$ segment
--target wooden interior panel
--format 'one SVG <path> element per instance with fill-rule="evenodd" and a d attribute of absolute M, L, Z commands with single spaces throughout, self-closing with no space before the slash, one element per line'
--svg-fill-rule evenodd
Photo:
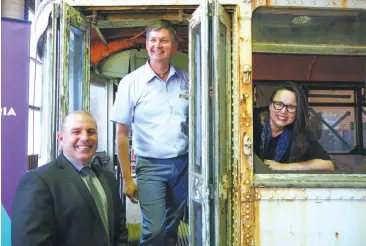
<path fill-rule="evenodd" d="M 294 80 L 329 81 L 338 81 L 342 82 L 351 81 L 356 81 L 360 82 L 365 81 L 366 57 L 325 56 L 288 55 L 287 55 L 253 54 L 253 80 Z"/>

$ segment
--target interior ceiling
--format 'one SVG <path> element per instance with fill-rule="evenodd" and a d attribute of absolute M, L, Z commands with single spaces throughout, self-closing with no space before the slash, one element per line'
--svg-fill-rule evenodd
<path fill-rule="evenodd" d="M 253 44 L 265 43 L 268 44 L 292 44 L 315 45 L 319 44 L 344 45 L 362 47 L 366 47 L 366 11 L 362 10 L 342 10 L 283 8 L 276 8 L 262 7 L 255 10 L 253 14 Z M 170 8 L 155 6 L 149 6 L 139 9 L 128 7 L 110 7 L 98 8 L 92 7 L 82 10 L 83 14 L 92 22 L 91 41 L 91 61 L 94 66 L 98 65 L 100 61 L 115 53 L 130 49 L 145 49 L 145 28 L 152 22 L 159 19 L 165 19 L 171 21 L 177 31 L 178 39 L 178 50 L 184 53 L 188 53 L 188 20 L 197 6 L 185 7 L 174 6 Z M 300 23 L 293 22 L 296 17 L 300 17 Z M 227 11 L 231 12 L 230 7 Z"/>
<path fill-rule="evenodd" d="M 140 9 L 123 8 L 119 9 L 114 8 L 90 9 L 82 11 L 85 16 L 92 22 L 91 39 L 91 62 L 95 68 L 103 60 L 115 53 L 131 49 L 145 49 L 146 34 L 145 33 L 146 26 L 156 20 L 163 19 L 170 21 L 177 32 L 178 40 L 178 50 L 184 53 L 188 53 L 188 20 L 196 7 L 186 8 L 183 9 L 178 7 L 172 8 L 160 8 L 156 7 L 147 7 Z"/>

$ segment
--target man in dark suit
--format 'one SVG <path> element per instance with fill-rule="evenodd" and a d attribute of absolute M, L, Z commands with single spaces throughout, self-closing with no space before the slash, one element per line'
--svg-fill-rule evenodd
<path fill-rule="evenodd" d="M 19 182 L 13 207 L 12 222 L 12 246 L 18 246 L 67 246 L 127 246 L 128 235 L 124 210 L 119 196 L 117 183 L 113 174 L 107 170 L 90 162 L 96 151 L 98 140 L 96 121 L 86 112 L 75 112 L 68 115 L 63 122 L 61 131 L 58 135 L 58 139 L 63 151 L 57 159 L 43 166 L 26 173 Z"/>

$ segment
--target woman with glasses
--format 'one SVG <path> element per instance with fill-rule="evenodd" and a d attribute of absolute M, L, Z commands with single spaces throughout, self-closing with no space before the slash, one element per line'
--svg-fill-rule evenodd
<path fill-rule="evenodd" d="M 262 112 L 256 117 L 254 117 L 254 151 L 264 162 L 271 170 L 288 171 L 321 170 L 334 170 L 334 166 L 327 153 L 316 140 L 312 131 L 310 128 L 309 109 L 307 98 L 299 86 L 291 82 L 286 82 L 278 87 L 273 93 L 269 101 L 269 110 Z"/>

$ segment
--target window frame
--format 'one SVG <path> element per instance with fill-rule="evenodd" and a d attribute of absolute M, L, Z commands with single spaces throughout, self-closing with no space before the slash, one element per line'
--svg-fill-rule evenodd
<path fill-rule="evenodd" d="M 27 142 L 28 150 L 28 155 L 38 155 L 39 159 L 41 156 L 41 148 L 42 147 L 38 146 L 38 152 L 36 149 L 35 139 L 39 139 L 41 142 L 41 122 L 35 122 L 35 112 L 39 112 L 39 120 L 41 120 L 41 113 L 42 101 L 40 101 L 39 106 L 35 104 L 36 99 L 35 96 L 37 95 L 36 90 L 37 90 L 36 85 L 40 85 L 39 92 L 41 97 L 42 91 L 42 83 L 36 83 L 37 77 L 39 77 L 37 74 L 37 66 L 41 66 L 41 69 L 38 70 L 41 71 L 40 77 L 42 81 L 42 67 L 43 66 L 42 62 L 37 55 L 37 53 L 33 54 L 29 53 L 29 65 L 30 63 L 29 72 L 29 77 L 28 81 L 29 89 L 33 88 L 33 92 L 29 91 L 33 96 L 29 99 L 33 98 L 32 102 L 28 101 L 29 108 L 28 110 L 29 114 L 32 114 L 32 121 L 32 127 L 28 124 L 28 144 Z M 33 16 L 35 15 L 34 11 L 29 7 L 27 13 L 27 19 L 29 20 L 30 15 L 29 12 L 31 12 Z M 39 130 L 39 135 L 37 138 L 35 135 L 36 128 L 35 124 L 38 124 Z M 30 45 L 35 47 L 35 45 L 32 41 L 32 36 L 30 36 Z M 31 76 L 32 72 L 33 70 L 33 79 Z M 29 86 L 32 82 L 33 87 Z"/>

